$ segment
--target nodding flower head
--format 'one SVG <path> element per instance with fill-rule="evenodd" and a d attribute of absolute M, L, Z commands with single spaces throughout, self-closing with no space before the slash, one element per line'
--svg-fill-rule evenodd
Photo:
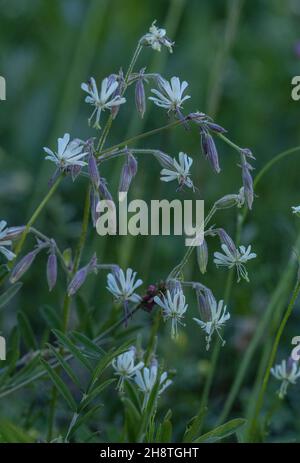
<path fill-rule="evenodd" d="M 94 78 L 92 76 L 88 83 L 81 83 L 81 89 L 89 95 L 85 98 L 85 102 L 90 104 L 95 107 L 89 119 L 89 125 L 94 117 L 95 119 L 94 128 L 100 128 L 100 123 L 101 112 L 107 109 L 111 110 L 116 107 L 126 102 L 126 99 L 118 94 L 115 94 L 118 88 L 119 84 L 116 79 L 110 79 L 106 78 L 102 80 L 101 88 L 99 92 Z"/>
<path fill-rule="evenodd" d="M 148 33 L 143 36 L 141 40 L 141 44 L 145 46 L 149 46 L 153 49 L 157 51 L 161 51 L 161 46 L 166 46 L 171 54 L 172 52 L 172 46 L 175 44 L 167 37 L 166 33 L 166 29 L 160 28 L 155 25 L 157 21 L 154 21 L 151 26 Z"/>
<path fill-rule="evenodd" d="M 113 273 L 109 273 L 107 277 L 107 287 L 108 291 L 112 293 L 116 300 L 122 302 L 129 301 L 137 303 L 141 301 L 141 298 L 135 291 L 138 287 L 142 285 L 143 281 L 141 279 L 137 279 L 135 282 L 137 273 L 130 268 L 128 268 L 125 273 L 122 269 L 116 269 Z"/>
<path fill-rule="evenodd" d="M 151 393 L 157 381 L 159 381 L 159 385 L 158 396 L 160 396 L 164 390 L 172 384 L 172 381 L 168 379 L 168 375 L 167 372 L 163 372 L 158 378 L 158 367 L 155 361 L 150 367 L 151 368 L 145 367 L 140 370 L 138 370 L 134 378 L 135 382 L 143 394 L 144 394 L 143 409 L 145 409 L 149 399 Z"/>
<path fill-rule="evenodd" d="M 239 282 L 241 278 L 242 278 L 249 282 L 248 273 L 244 264 L 248 261 L 256 257 L 255 253 L 251 252 L 251 244 L 246 248 L 245 246 L 241 246 L 233 252 L 233 250 L 230 250 L 226 244 L 222 244 L 221 247 L 224 253 L 216 252 L 214 254 L 214 262 L 217 266 L 217 267 L 221 266 L 226 267 L 230 269 L 236 266 L 237 276 L 237 281 Z"/>
<path fill-rule="evenodd" d="M 7 222 L 1 219 L 0 224 L 0 253 L 1 253 L 5 256 L 7 260 L 11 261 L 15 258 L 15 254 L 9 249 L 11 247 L 12 243 L 11 239 L 9 239 L 9 229 L 5 227 L 7 226 Z"/>
<path fill-rule="evenodd" d="M 88 163 L 82 160 L 89 153 L 84 151 L 84 144 L 81 140 L 77 139 L 70 141 L 70 134 L 65 133 L 63 138 L 58 138 L 58 147 L 57 152 L 53 152 L 53 151 L 46 147 L 43 148 L 47 155 L 44 159 L 54 162 L 60 171 L 64 171 L 69 168 L 72 168 L 76 166 L 84 166 Z"/>
<path fill-rule="evenodd" d="M 230 315 L 225 304 L 223 300 L 219 300 L 218 304 L 211 291 L 206 291 L 203 293 L 200 291 L 196 291 L 199 308 L 201 319 L 193 318 L 193 319 L 205 332 L 207 334 L 206 339 L 206 349 L 209 350 L 210 345 L 212 337 L 215 331 L 219 337 L 224 345 L 225 343 L 220 333 L 221 328 L 223 327 L 226 321 L 230 319 Z"/>
<path fill-rule="evenodd" d="M 283 399 L 287 393 L 287 389 L 290 384 L 295 384 L 297 380 L 300 376 L 300 369 L 297 362 L 291 358 L 289 358 L 288 361 L 284 360 L 271 369 L 271 373 L 277 380 L 282 381 L 278 394 L 281 399 Z"/>
<path fill-rule="evenodd" d="M 178 324 L 183 325 L 182 320 L 186 311 L 188 307 L 186 303 L 185 297 L 182 289 L 178 288 L 172 291 L 167 290 L 166 295 L 163 295 L 162 298 L 155 296 L 153 301 L 163 309 L 163 316 L 166 321 L 171 319 L 171 335 L 174 339 L 178 334 Z"/>
<path fill-rule="evenodd" d="M 112 365 L 115 371 L 115 373 L 119 378 L 117 389 L 123 392 L 124 384 L 124 379 L 130 380 L 137 372 L 139 370 L 144 366 L 144 362 L 138 362 L 135 366 L 136 350 L 133 346 L 129 350 L 118 356 L 112 361 Z"/>
<path fill-rule="evenodd" d="M 186 153 L 180 152 L 179 155 L 179 163 L 174 157 L 173 162 L 173 167 L 167 168 L 162 169 L 160 173 L 162 181 L 167 182 L 174 181 L 172 180 L 177 180 L 180 188 L 182 188 L 184 185 L 194 190 L 194 186 L 192 181 L 190 177 L 190 169 L 193 162 L 193 159 L 189 157 Z"/>
<path fill-rule="evenodd" d="M 188 83 L 185 80 L 181 83 L 178 77 L 172 77 L 170 82 L 169 82 L 161 77 L 158 81 L 161 92 L 155 89 L 151 89 L 151 92 L 157 96 L 153 97 L 148 97 L 158 106 L 167 109 L 168 111 L 172 111 L 180 114 L 180 110 L 182 107 L 183 102 L 190 98 L 190 95 L 183 96 L 184 91 L 188 87 Z"/>

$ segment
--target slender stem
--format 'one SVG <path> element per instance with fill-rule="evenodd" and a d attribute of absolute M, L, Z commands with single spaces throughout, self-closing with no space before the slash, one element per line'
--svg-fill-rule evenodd
<path fill-rule="evenodd" d="M 183 121 L 181 120 L 177 120 L 175 121 L 170 123 L 163 126 L 137 135 L 129 138 L 100 152 L 98 152 L 98 156 L 101 161 L 103 155 L 107 153 L 109 153 L 121 147 L 129 145 L 137 141 L 150 136 L 180 125 L 182 125 Z"/>
<path fill-rule="evenodd" d="M 300 291 L 300 281 L 297 281 L 289 303 L 286 311 L 283 317 L 276 335 L 268 362 L 259 394 L 256 404 L 254 417 L 250 426 L 250 435 L 255 441 L 257 430 L 257 422 L 261 409 L 263 405 L 264 397 L 267 387 L 270 375 L 271 369 L 274 363 L 276 356 L 280 340 L 285 327 L 293 310 L 296 301 Z"/>
<path fill-rule="evenodd" d="M 27 236 L 30 230 L 30 228 L 34 223 L 43 209 L 50 199 L 56 190 L 62 179 L 62 176 L 59 176 L 48 192 L 42 201 L 37 208 L 36 208 L 31 217 L 27 223 L 25 229 L 22 234 L 20 239 L 14 251 L 17 257 L 18 255 L 21 251 Z"/>

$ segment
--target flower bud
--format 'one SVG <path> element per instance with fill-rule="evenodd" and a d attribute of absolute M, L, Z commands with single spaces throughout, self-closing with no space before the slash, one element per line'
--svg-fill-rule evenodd
<path fill-rule="evenodd" d="M 239 194 L 228 194 L 230 195 L 225 195 L 225 196 L 216 201 L 215 206 L 218 209 L 226 209 L 237 206 L 239 207 L 241 200 L 241 198 Z"/>
<path fill-rule="evenodd" d="M 174 170 L 174 163 L 172 158 L 167 154 L 159 150 L 155 150 L 155 152 L 153 152 L 153 154 L 163 168 Z"/>
<path fill-rule="evenodd" d="M 250 167 L 248 163 L 246 163 L 242 165 L 242 180 L 243 182 L 245 199 L 248 207 L 251 210 L 253 202 L 254 196 L 253 180 L 251 175 L 250 173 L 251 165 Z"/>
<path fill-rule="evenodd" d="M 113 201 L 113 200 L 112 196 L 107 187 L 107 182 L 105 178 L 102 177 L 100 178 L 99 193 L 103 200 L 104 199 L 109 201 Z"/>
<path fill-rule="evenodd" d="M 128 192 L 131 183 L 137 172 L 137 169 L 138 165 L 136 160 L 134 156 L 129 152 L 125 163 L 123 166 L 120 181 L 119 191 L 122 192 Z"/>
<path fill-rule="evenodd" d="M 211 135 L 202 129 L 200 132 L 201 136 L 201 143 L 202 151 L 203 153 L 210 163 L 215 172 L 219 173 L 220 171 L 219 163 L 218 154 L 214 141 Z"/>
<path fill-rule="evenodd" d="M 206 122 L 206 125 L 209 129 L 210 130 L 217 133 L 221 133 L 222 134 L 227 132 L 227 130 L 221 126 L 213 122 L 208 122 L 210 121 Z"/>
<path fill-rule="evenodd" d="M 88 276 L 89 272 L 88 266 L 86 266 L 77 271 L 75 275 L 71 281 L 68 286 L 68 294 L 69 296 L 73 296 L 79 289 L 85 281 L 87 276 Z"/>
<path fill-rule="evenodd" d="M 146 102 L 144 84 L 142 78 L 139 78 L 136 84 L 135 93 L 135 101 L 137 110 L 142 119 L 143 118 L 146 108 Z"/>
<path fill-rule="evenodd" d="M 200 271 L 202 274 L 206 273 L 206 271 L 208 260 L 208 250 L 207 243 L 205 239 L 204 238 L 202 242 L 196 249 L 197 256 L 197 260 L 199 267 Z"/>
<path fill-rule="evenodd" d="M 52 251 L 48 258 L 47 265 L 47 279 L 49 290 L 50 292 L 55 287 L 57 279 L 57 258 L 55 253 L 53 252 Z"/>
<path fill-rule="evenodd" d="M 21 236 L 24 231 L 26 227 L 24 226 L 17 226 L 15 227 L 11 227 L 7 228 L 5 236 L 5 239 L 12 240 L 17 239 Z"/>
<path fill-rule="evenodd" d="M 217 230 L 218 235 L 220 239 L 221 243 L 226 245 L 231 254 L 233 254 L 233 255 L 237 253 L 237 250 L 235 245 L 232 239 L 223 228 Z"/>
<path fill-rule="evenodd" d="M 90 194 L 90 203 L 92 222 L 94 227 L 95 227 L 98 219 L 99 219 L 101 213 L 97 212 L 97 206 L 100 200 L 100 198 L 97 190 L 96 192 L 93 187 Z"/>
<path fill-rule="evenodd" d="M 211 321 L 211 307 L 215 300 L 215 299 L 211 291 L 208 289 L 205 291 L 200 290 L 196 287 L 196 292 L 197 302 L 201 320 L 204 322 L 207 322 Z"/>
<path fill-rule="evenodd" d="M 88 170 L 91 181 L 95 189 L 96 189 L 99 187 L 100 183 L 100 177 L 96 160 L 93 154 L 91 153 L 90 152 L 88 159 Z"/>
<path fill-rule="evenodd" d="M 12 283 L 14 283 L 20 279 L 26 272 L 30 267 L 39 251 L 40 250 L 34 250 L 29 253 L 22 258 L 16 265 L 13 269 L 10 276 L 9 281 Z"/>

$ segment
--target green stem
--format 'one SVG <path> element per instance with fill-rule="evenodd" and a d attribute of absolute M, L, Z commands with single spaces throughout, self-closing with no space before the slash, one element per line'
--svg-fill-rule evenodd
<path fill-rule="evenodd" d="M 30 228 L 34 223 L 43 209 L 50 199 L 56 190 L 62 179 L 61 175 L 55 182 L 50 189 L 42 201 L 37 208 L 36 208 L 28 222 L 27 221 L 26 227 L 22 234 L 20 239 L 14 251 L 17 257 L 21 251 L 27 236 L 30 230 Z"/>
<path fill-rule="evenodd" d="M 300 281 L 297 281 L 290 301 L 284 316 L 281 322 L 275 338 L 269 359 L 259 394 L 258 399 L 256 403 L 255 412 L 253 420 L 250 426 L 250 440 L 252 437 L 255 442 L 258 429 L 257 421 L 261 410 L 263 405 L 264 397 L 267 387 L 270 375 L 271 369 L 274 363 L 276 356 L 280 340 L 285 327 L 293 310 L 296 301 L 300 291 Z"/>

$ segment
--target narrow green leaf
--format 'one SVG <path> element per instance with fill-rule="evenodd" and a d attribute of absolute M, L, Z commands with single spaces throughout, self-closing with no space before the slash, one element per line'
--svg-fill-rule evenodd
<path fill-rule="evenodd" d="M 75 358 L 79 361 L 92 373 L 93 369 L 90 363 L 80 350 L 65 334 L 60 331 L 55 329 L 53 332 L 61 344 L 65 347 L 73 354 Z"/>
<path fill-rule="evenodd" d="M 11 422 L 7 420 L 1 419 L 0 424 L 0 443 L 33 443 L 35 439 L 29 434 L 22 429 Z"/>
<path fill-rule="evenodd" d="M 43 305 L 40 309 L 41 314 L 50 329 L 61 329 L 62 325 L 60 317 L 58 315 L 56 310 L 52 307 L 48 305 Z"/>
<path fill-rule="evenodd" d="M 41 359 L 42 360 L 40 360 L 43 366 L 48 373 L 49 376 L 52 381 L 57 389 L 66 401 L 73 412 L 75 412 L 77 408 L 77 406 L 75 401 L 71 394 L 66 385 L 54 370 L 48 364 L 48 363 Z"/>
<path fill-rule="evenodd" d="M 84 414 L 79 416 L 79 417 L 73 427 L 69 435 L 70 436 L 81 426 L 87 422 L 93 415 L 103 407 L 103 404 L 100 404 L 96 405 L 90 409 Z"/>
<path fill-rule="evenodd" d="M 98 386 L 85 396 L 84 400 L 81 403 L 79 409 L 80 412 L 82 410 L 87 406 L 95 399 L 100 396 L 101 392 L 111 384 L 115 382 L 116 380 L 114 377 L 113 379 L 109 379 L 105 381 Z"/>
<path fill-rule="evenodd" d="M 85 349 L 85 354 L 90 354 L 93 358 L 97 358 L 97 359 L 104 354 L 105 354 L 105 351 L 96 344 L 86 336 L 82 333 L 80 333 L 75 331 L 71 333 L 72 340 L 73 339 L 78 343 L 82 345 Z"/>
<path fill-rule="evenodd" d="M 17 282 L 9 287 L 4 293 L 0 295 L 0 309 L 7 305 L 10 300 L 15 296 L 22 286 L 24 284 L 21 282 Z"/>
<path fill-rule="evenodd" d="M 226 423 L 201 436 L 193 441 L 195 443 L 199 443 L 203 442 L 210 443 L 218 441 L 236 433 L 238 431 L 246 424 L 246 420 L 238 418 L 229 421 Z"/>
<path fill-rule="evenodd" d="M 38 348 L 34 333 L 28 318 L 25 314 L 24 312 L 19 312 L 18 315 L 18 321 L 20 329 L 20 332 L 26 346 L 29 350 L 31 349 L 35 350 Z"/>
<path fill-rule="evenodd" d="M 185 443 L 189 442 L 188 443 L 192 442 L 195 437 L 199 434 L 199 430 L 202 423 L 203 418 L 207 411 L 207 407 L 203 407 L 203 409 L 196 416 L 192 418 L 186 428 L 185 435 L 184 433 L 183 442 Z"/>
<path fill-rule="evenodd" d="M 79 380 L 68 363 L 65 361 L 63 357 L 58 350 L 53 347 L 52 345 L 48 345 L 48 346 L 52 353 L 56 358 L 66 373 L 71 379 L 78 387 L 80 390 L 81 388 L 80 382 Z"/>

